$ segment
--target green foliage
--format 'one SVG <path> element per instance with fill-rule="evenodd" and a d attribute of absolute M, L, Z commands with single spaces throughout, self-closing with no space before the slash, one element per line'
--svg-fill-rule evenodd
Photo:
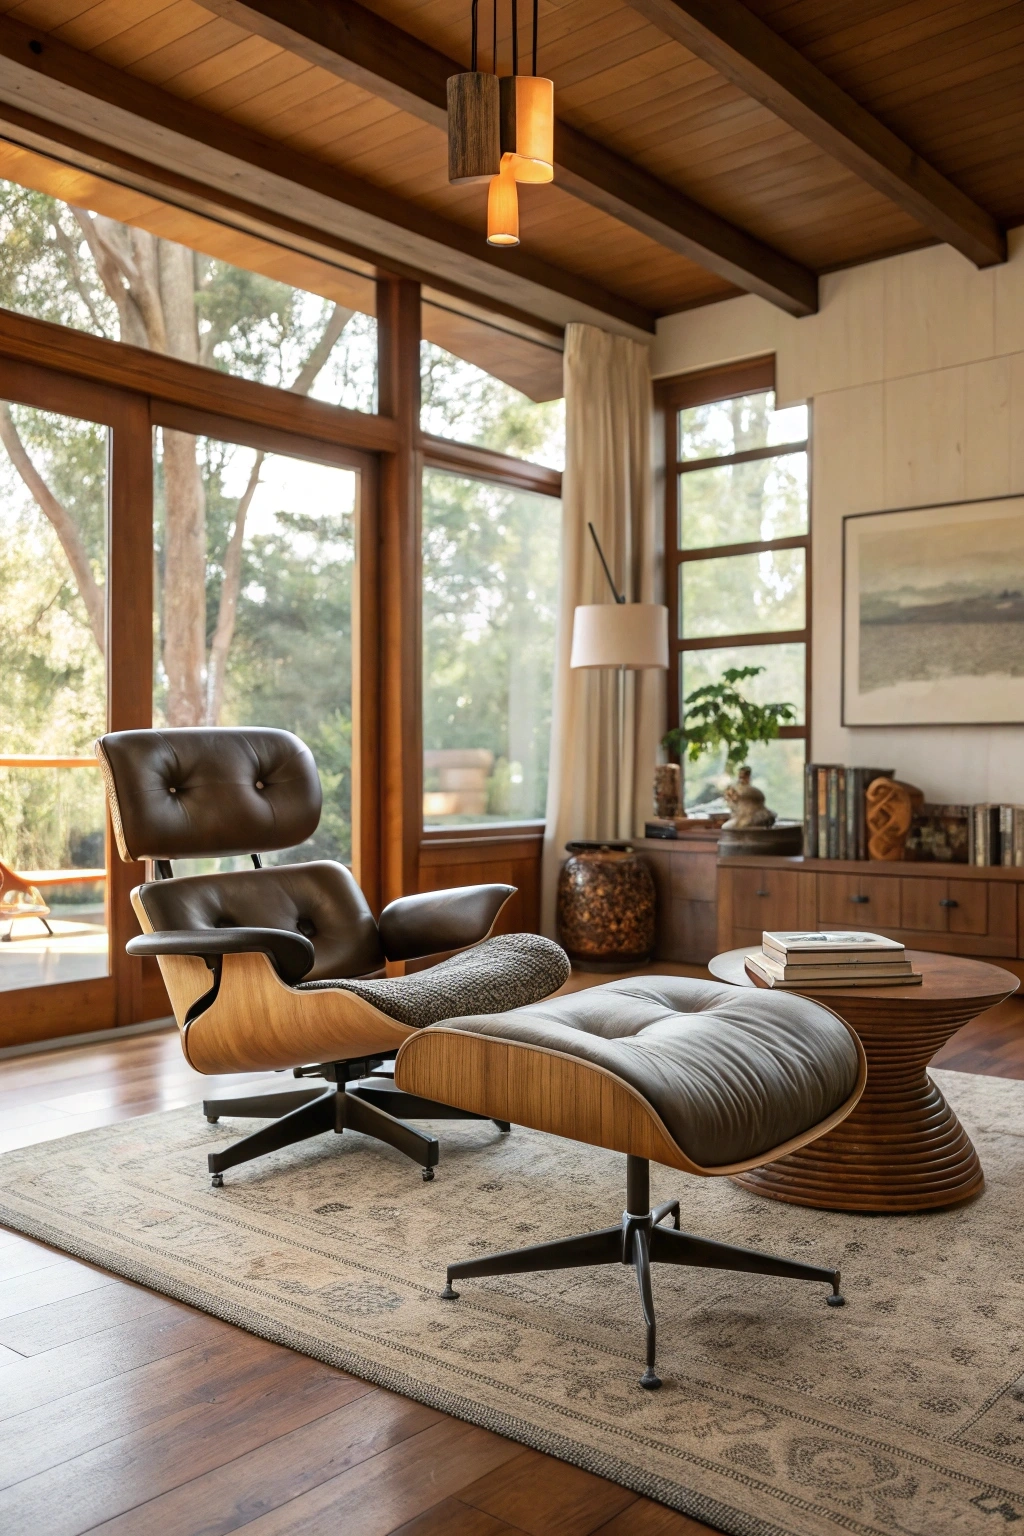
<path fill-rule="evenodd" d="M 685 698 L 682 724 L 666 733 L 662 744 L 668 749 L 684 754 L 692 763 L 724 746 L 726 751 L 725 766 L 727 772 L 734 773 L 745 762 L 750 746 L 755 743 L 767 743 L 777 738 L 781 724 L 791 724 L 796 718 L 795 707 L 787 703 L 756 704 L 747 699 L 735 685 L 761 674 L 763 667 L 726 668 L 719 683 L 704 685 L 694 690 Z"/>
<path fill-rule="evenodd" d="M 497 818 L 542 816 L 546 795 L 559 536 L 559 505 L 554 499 L 431 470 L 424 476 L 423 521 L 424 744 L 427 749 L 472 747 L 492 750 L 496 761 L 489 788 L 488 814 Z"/>
<path fill-rule="evenodd" d="M 517 457 L 561 468 L 564 461 L 564 400 L 555 400 L 539 404 L 484 371 L 431 343 L 421 342 L 421 422 L 426 432 L 486 447 Z"/>

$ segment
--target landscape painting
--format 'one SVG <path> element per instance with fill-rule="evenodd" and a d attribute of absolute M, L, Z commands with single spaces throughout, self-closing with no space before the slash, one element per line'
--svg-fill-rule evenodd
<path fill-rule="evenodd" d="M 1024 495 L 906 511 L 866 514 L 844 518 L 844 725 L 1024 723 Z"/>

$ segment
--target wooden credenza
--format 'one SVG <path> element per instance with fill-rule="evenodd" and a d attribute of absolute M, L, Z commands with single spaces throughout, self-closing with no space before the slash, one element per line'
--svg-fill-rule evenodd
<path fill-rule="evenodd" d="M 635 851 L 642 856 L 651 870 L 657 894 L 657 926 L 655 960 L 704 965 L 716 953 L 716 893 L 718 858 L 718 831 L 696 831 L 682 833 L 674 840 L 636 838 L 629 840 Z"/>
<path fill-rule="evenodd" d="M 762 931 L 815 928 L 865 929 L 897 939 L 910 948 L 969 956 L 1014 959 L 1024 956 L 1024 869 L 957 865 L 739 857 L 720 860 L 717 867 L 717 944 L 720 951 L 745 946 L 760 947 Z"/>

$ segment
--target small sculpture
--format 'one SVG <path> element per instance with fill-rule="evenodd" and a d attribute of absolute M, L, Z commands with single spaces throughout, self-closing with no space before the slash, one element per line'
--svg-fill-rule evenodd
<path fill-rule="evenodd" d="M 679 764 L 669 763 L 656 766 L 654 778 L 654 801 L 656 818 L 670 820 L 680 815 L 680 781 L 681 773 Z"/>
<path fill-rule="evenodd" d="M 871 782 L 865 793 L 869 859 L 885 861 L 902 861 L 914 813 L 924 800 L 923 792 L 915 786 L 898 780 L 879 777 Z"/>
<path fill-rule="evenodd" d="M 770 828 L 775 824 L 776 814 L 766 806 L 764 793 L 751 783 L 751 770 L 748 765 L 739 768 L 737 784 L 727 786 L 723 793 L 724 797 L 733 808 L 733 814 L 724 824 L 724 829 L 734 830 L 754 828 Z"/>

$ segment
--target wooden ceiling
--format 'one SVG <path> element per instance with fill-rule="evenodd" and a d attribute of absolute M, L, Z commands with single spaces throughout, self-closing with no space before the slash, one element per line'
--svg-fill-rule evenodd
<path fill-rule="evenodd" d="M 1001 231 L 1024 220 L 1024 5 L 1021 0 L 561 0 L 541 0 L 540 69 L 554 78 L 560 128 L 555 185 L 521 188 L 522 247 L 506 256 L 483 247 L 484 195 L 480 188 L 449 186 L 440 92 L 451 61 L 468 66 L 469 0 L 376 0 L 368 9 L 334 0 L 0 0 L 0 133 L 37 148 L 62 144 L 76 162 L 128 177 L 121 104 L 158 132 L 204 146 L 176 169 L 202 182 L 206 151 L 222 123 L 227 154 L 278 175 L 287 165 L 317 200 L 330 196 L 368 221 L 362 255 L 389 261 L 387 228 L 396 228 L 396 261 L 432 276 L 441 289 L 458 286 L 551 321 L 604 314 L 621 328 L 648 330 L 656 315 L 747 291 L 760 292 L 797 314 L 814 310 L 817 273 L 947 238 L 980 265 L 1002 258 Z M 119 149 L 106 166 L 95 142 L 88 153 L 60 121 L 69 90 L 98 102 L 88 121 L 97 141 Z M 509 68 L 509 0 L 501 0 L 499 65 Z M 354 249 L 358 218 L 335 237 Z M 483 34 L 490 35 L 490 6 L 482 0 Z M 259 199 L 247 193 L 251 228 Z M 519 0 L 526 36 L 531 6 Z M 443 247 L 446 264 L 422 255 Z"/>

